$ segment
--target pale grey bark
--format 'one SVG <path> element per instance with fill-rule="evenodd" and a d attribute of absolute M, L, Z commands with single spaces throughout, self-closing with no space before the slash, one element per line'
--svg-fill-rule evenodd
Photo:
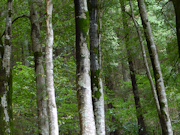
<path fill-rule="evenodd" d="M 28 60 L 29 52 L 29 51 L 28 47 L 29 43 L 28 39 L 26 39 L 24 40 L 23 49 L 23 53 L 24 57 L 23 55 L 24 59 L 24 64 L 25 66 L 29 66 L 30 64 Z"/>
<path fill-rule="evenodd" d="M 147 13 L 145 5 L 144 0 L 138 0 L 138 5 L 141 18 L 143 26 L 146 39 L 149 52 L 151 60 L 151 61 L 153 68 L 155 80 L 157 93 L 160 107 L 161 115 L 160 121 L 162 129 L 162 134 L 165 135 L 173 135 L 173 134 L 170 117 L 169 115 L 168 106 L 166 95 L 163 78 L 162 75 L 160 64 L 158 57 L 158 55 L 155 43 L 154 44 L 153 36 L 150 24 L 148 20 Z"/>
<path fill-rule="evenodd" d="M 158 99 L 156 89 L 151 75 L 147 59 L 146 54 L 145 48 L 143 42 L 142 36 L 141 35 L 141 31 L 138 24 L 135 19 L 134 14 L 133 8 L 131 0 L 129 0 L 131 9 L 131 13 L 134 24 L 136 28 L 140 44 L 143 58 L 144 64 L 146 69 L 146 73 L 150 83 L 151 87 L 151 88 L 153 95 L 156 105 L 157 110 L 159 117 L 161 117 L 160 108 Z"/>
<path fill-rule="evenodd" d="M 101 76 L 101 69 L 100 64 L 101 60 L 100 51 L 100 35 L 98 27 L 98 22 L 97 22 L 99 14 L 98 15 L 97 8 L 97 0 L 89 0 L 89 4 L 90 24 L 90 45 L 91 71 L 91 86 L 93 97 L 93 107 L 95 119 L 96 130 L 96 134 L 99 135 L 105 135 L 105 122 L 104 103 L 104 99 L 103 86 Z"/>
<path fill-rule="evenodd" d="M 35 65 L 36 84 L 37 94 L 37 100 L 38 118 L 38 124 L 39 134 L 45 135 L 49 135 L 49 128 L 47 103 L 46 96 L 47 94 L 45 84 L 45 76 L 43 64 L 43 55 L 41 39 L 40 30 L 40 12 L 42 4 L 43 4 L 41 0 L 31 0 L 30 3 L 30 11 L 31 29 L 31 36 L 33 48 L 34 57 Z"/>
<path fill-rule="evenodd" d="M 11 54 L 11 35 L 12 15 L 13 1 L 9 0 L 7 2 L 7 10 L 6 23 L 5 36 L 5 40 L 4 45 L 3 47 L 3 42 L 0 43 L 0 82 L 0 121 L 0 134 L 6 135 L 10 135 L 13 134 L 12 131 L 13 127 L 12 126 L 12 80 L 10 66 L 11 66 L 10 62 Z"/>
<path fill-rule="evenodd" d="M 58 119 L 56 103 L 55 98 L 55 94 L 53 72 L 53 43 L 54 39 L 52 23 L 52 15 L 53 5 L 52 0 L 46 0 L 47 7 L 46 8 L 47 13 L 46 26 L 46 44 L 45 53 L 46 76 L 46 82 L 48 97 L 49 116 L 50 124 L 50 135 L 59 135 Z"/>
<path fill-rule="evenodd" d="M 75 10 L 76 30 L 76 56 L 77 70 L 76 79 L 77 95 L 78 99 L 79 115 L 80 119 L 81 135 L 96 135 L 96 131 L 94 117 L 92 101 L 91 83 L 90 74 L 89 76 L 90 70 L 90 54 L 88 48 L 89 25 L 88 14 L 87 1 L 85 0 L 74 0 L 75 6 Z"/>

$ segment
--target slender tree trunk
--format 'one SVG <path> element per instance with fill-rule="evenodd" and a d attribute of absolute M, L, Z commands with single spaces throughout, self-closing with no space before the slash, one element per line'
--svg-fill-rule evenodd
<path fill-rule="evenodd" d="M 126 66 L 125 62 L 124 64 L 122 60 L 122 70 L 123 80 L 124 82 L 128 81 L 128 74 Z"/>
<path fill-rule="evenodd" d="M 81 135 L 96 135 L 96 131 L 94 117 L 92 101 L 91 83 L 90 74 L 89 76 L 90 70 L 90 60 L 89 58 L 90 56 L 88 48 L 89 36 L 89 21 L 88 14 L 87 1 L 85 0 L 74 0 L 75 6 L 75 11 L 76 31 L 76 60 L 77 68 L 76 79 L 77 95 L 78 99 L 79 115 L 80 119 Z"/>
<path fill-rule="evenodd" d="M 163 135 L 173 135 L 173 134 L 170 117 L 169 116 L 168 105 L 166 95 L 163 78 L 162 75 L 160 64 L 158 57 L 158 55 L 156 47 L 154 42 L 152 33 L 150 24 L 148 20 L 146 9 L 145 5 L 144 0 L 138 0 L 138 4 L 139 10 L 140 13 L 143 26 L 146 39 L 149 52 L 153 69 L 155 80 L 157 93 L 160 107 L 161 115 L 160 121 L 162 129 L 162 131 Z"/>
<path fill-rule="evenodd" d="M 129 39 L 128 26 L 127 19 L 125 13 L 125 8 L 124 1 L 120 1 L 121 6 L 122 14 L 123 25 L 125 33 L 125 41 L 127 52 L 129 67 L 130 71 L 130 75 L 132 84 L 134 97 L 135 103 L 138 123 L 139 129 L 139 135 L 143 135 L 147 134 L 146 130 L 145 121 L 143 115 L 142 108 L 140 103 L 140 99 L 137 85 L 135 71 L 133 63 L 133 59 L 131 54 L 131 50 L 129 46 Z"/>
<path fill-rule="evenodd" d="M 54 82 L 53 77 L 53 43 L 54 39 L 53 35 L 52 20 L 52 15 L 53 5 L 52 0 L 46 0 L 47 8 L 46 6 L 47 14 L 46 25 L 47 29 L 46 36 L 46 52 L 45 56 L 46 64 L 46 81 L 48 96 L 48 103 L 49 111 L 50 129 L 50 135 L 59 135 L 58 121 L 57 110 L 55 98 Z"/>
<path fill-rule="evenodd" d="M 23 44 L 23 52 L 24 64 L 25 66 L 29 66 L 30 65 L 27 59 L 30 54 L 29 53 L 28 45 L 29 43 L 28 39 L 25 39 L 24 43 Z"/>
<path fill-rule="evenodd" d="M 35 66 L 36 84 L 37 94 L 38 120 L 38 127 L 39 131 L 38 131 L 40 135 L 49 135 L 49 126 L 48 117 L 47 100 L 45 99 L 47 92 L 46 93 L 45 81 L 45 76 L 43 64 L 43 56 L 41 39 L 40 30 L 40 20 L 39 16 L 40 16 L 39 10 L 41 9 L 42 4 L 43 4 L 41 0 L 35 1 L 37 0 L 31 0 L 30 3 L 30 11 L 31 29 L 31 36 L 34 56 Z"/>
<path fill-rule="evenodd" d="M 97 16 L 99 18 L 97 18 L 98 32 L 98 45 L 99 43 L 98 50 L 99 55 L 98 53 L 99 58 L 98 56 L 99 60 L 99 64 L 100 68 L 102 68 L 102 64 L 100 63 L 102 63 L 101 50 L 101 38 L 102 24 L 102 19 L 103 13 L 104 11 L 102 7 L 103 7 L 103 0 L 98 0 Z"/>
<path fill-rule="evenodd" d="M 180 1 L 178 0 L 172 0 L 174 6 L 176 17 L 176 32 L 178 44 L 178 45 L 179 59 L 180 57 Z"/>
<path fill-rule="evenodd" d="M 156 90 L 152 77 L 150 71 L 148 64 L 148 63 L 146 55 L 145 46 L 144 48 L 143 40 L 141 35 L 141 31 L 138 24 L 135 19 L 134 15 L 133 8 L 131 0 L 129 0 L 131 9 L 131 13 L 134 24 L 136 28 L 140 44 L 142 52 L 143 59 L 146 70 L 146 73 L 150 83 L 151 87 L 151 88 L 153 95 L 156 105 L 157 111 L 160 119 L 161 116 L 159 103 Z"/>
<path fill-rule="evenodd" d="M 11 55 L 11 35 L 12 15 L 13 1 L 11 0 L 7 0 L 7 13 L 6 20 L 5 39 L 5 43 L 3 47 L 3 42 L 0 42 L 0 134 L 3 135 L 11 135 L 13 134 L 12 115 L 12 80 L 11 71 L 10 67 L 11 67 L 10 61 Z"/>
<path fill-rule="evenodd" d="M 89 5 L 90 23 L 90 49 L 91 67 L 91 86 L 93 97 L 93 106 L 95 119 L 96 129 L 96 135 L 105 135 L 105 123 L 104 104 L 104 97 L 102 81 L 101 76 L 101 71 L 100 62 L 101 60 L 99 51 L 100 45 L 100 41 L 98 33 L 98 24 L 97 19 L 98 21 L 97 6 L 97 0 L 89 0 Z"/>
<path fill-rule="evenodd" d="M 135 72 L 133 63 L 131 59 L 133 57 L 128 57 L 132 54 L 129 53 L 131 52 L 127 50 L 128 58 L 129 67 L 130 71 L 130 75 L 133 89 L 134 98 L 135 102 L 136 110 L 139 130 L 139 135 L 143 135 L 147 134 L 146 131 L 145 121 L 143 116 L 142 107 L 141 107 L 139 94 L 136 80 Z"/>

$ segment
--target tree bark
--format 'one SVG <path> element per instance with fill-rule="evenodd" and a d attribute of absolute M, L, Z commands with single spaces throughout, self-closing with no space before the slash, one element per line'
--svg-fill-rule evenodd
<path fill-rule="evenodd" d="M 45 52 L 46 52 L 45 56 L 46 74 L 46 82 L 48 97 L 49 116 L 50 124 L 50 135 L 59 135 L 58 120 L 57 110 L 55 98 L 54 80 L 53 79 L 53 44 L 54 38 L 53 34 L 52 21 L 52 15 L 53 5 L 52 0 L 46 0 L 47 7 L 46 8 L 47 12 L 46 27 L 47 27 L 46 34 L 46 45 Z"/>
<path fill-rule="evenodd" d="M 129 39 L 128 26 L 127 19 L 125 13 L 125 8 L 124 1 L 120 1 L 122 14 L 123 25 L 124 29 L 125 39 L 125 43 L 127 52 L 129 67 L 130 71 L 130 75 L 133 89 L 132 89 L 133 91 L 135 103 L 138 123 L 139 131 L 139 135 L 143 135 L 147 134 L 145 123 L 145 120 L 144 119 L 141 105 L 140 100 L 137 84 L 136 79 L 135 71 L 134 67 L 133 60 L 131 53 L 131 50 L 129 46 Z"/>
<path fill-rule="evenodd" d="M 13 2 L 12 0 L 8 0 L 7 3 L 7 12 L 6 21 L 5 38 L 4 47 L 2 40 L 0 43 L 0 134 L 5 135 L 12 135 L 13 133 L 13 129 L 12 120 L 13 122 L 12 115 L 12 83 L 11 66 L 10 57 L 11 59 L 11 37 L 12 29 L 11 31 L 12 19 L 12 14 Z"/>
<path fill-rule="evenodd" d="M 178 0 L 172 0 L 174 6 L 176 17 L 176 32 L 178 44 L 178 45 L 179 59 L 180 57 L 180 1 Z"/>
<path fill-rule="evenodd" d="M 143 58 L 144 64 L 146 69 L 146 73 L 150 83 L 151 87 L 151 88 L 155 102 L 159 118 L 161 117 L 160 108 L 158 99 L 156 89 L 152 78 L 148 64 L 147 58 L 146 55 L 145 46 L 144 48 L 143 40 L 141 35 L 141 31 L 138 24 L 135 19 L 134 14 L 133 8 L 131 0 L 129 0 L 131 9 L 131 13 L 134 24 L 136 28 L 140 44 Z"/>
<path fill-rule="evenodd" d="M 39 131 L 38 131 L 40 135 L 49 135 L 49 127 L 48 116 L 47 101 L 45 98 L 47 94 L 45 84 L 45 76 L 43 64 L 43 55 L 41 39 L 40 30 L 40 10 L 43 4 L 41 0 L 35 1 L 37 0 L 31 0 L 30 3 L 30 11 L 31 29 L 31 37 L 33 49 L 35 65 L 36 86 L 37 92 L 37 100 L 38 118 L 38 127 Z"/>
<path fill-rule="evenodd" d="M 24 65 L 29 67 L 30 64 L 27 59 L 30 54 L 29 51 L 28 47 L 29 43 L 28 39 L 25 39 L 23 46 L 23 53 Z"/>
<path fill-rule="evenodd" d="M 122 61 L 122 71 L 123 81 L 126 82 L 128 81 L 128 72 L 126 67 L 127 67 L 125 63 Z"/>
<path fill-rule="evenodd" d="M 91 83 L 90 74 L 89 76 L 90 70 L 90 60 L 89 58 L 90 56 L 88 48 L 89 36 L 89 20 L 87 2 L 86 0 L 74 0 L 75 6 L 75 12 L 76 32 L 76 60 L 77 68 L 76 75 L 76 79 L 77 95 L 78 99 L 79 115 L 80 119 L 81 135 L 96 135 L 96 131 L 94 117 L 92 101 Z"/>
<path fill-rule="evenodd" d="M 99 52 L 100 44 L 98 24 L 97 19 L 98 21 L 98 14 L 97 9 L 98 5 L 97 4 L 97 0 L 89 0 L 89 6 L 90 24 L 90 48 L 91 74 L 91 86 L 93 97 L 93 107 L 95 119 L 96 129 L 96 135 L 105 135 L 105 123 L 104 104 L 104 99 L 103 86 L 101 76 L 101 69 L 100 65 L 101 57 Z"/>
<path fill-rule="evenodd" d="M 155 80 L 157 93 L 160 107 L 161 115 L 160 121 L 162 129 L 162 134 L 165 135 L 173 135 L 173 134 L 170 117 L 169 116 L 168 105 L 166 95 L 163 78 L 162 75 L 160 64 L 158 57 L 158 55 L 156 47 L 154 42 L 151 28 L 150 24 L 148 20 L 147 13 L 145 5 L 144 0 L 138 0 L 138 5 L 141 18 L 144 30 L 144 32 L 146 39 L 149 52 L 153 69 Z"/>

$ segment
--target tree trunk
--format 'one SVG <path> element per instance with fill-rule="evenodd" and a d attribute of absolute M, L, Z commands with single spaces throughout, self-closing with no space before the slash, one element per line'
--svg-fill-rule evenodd
<path fill-rule="evenodd" d="M 155 102 L 159 118 L 161 117 L 160 108 L 158 99 L 156 89 L 152 78 L 148 64 L 147 58 L 146 55 L 145 46 L 144 48 L 143 40 L 141 35 L 141 31 L 138 24 L 135 19 L 134 15 L 133 8 L 131 0 L 129 0 L 131 9 L 131 13 L 134 24 L 136 28 L 140 44 L 142 52 L 143 59 L 146 70 L 146 73 L 150 83 L 151 87 L 151 88 Z"/>
<path fill-rule="evenodd" d="M 179 52 L 178 50 L 179 54 L 179 59 L 180 57 L 180 1 L 178 0 L 172 0 L 174 6 L 176 17 L 176 32 L 178 44 L 178 48 Z"/>
<path fill-rule="evenodd" d="M 101 71 L 100 62 L 101 60 L 99 51 L 100 45 L 100 41 L 98 33 L 98 26 L 97 19 L 98 21 L 97 6 L 97 0 L 89 0 L 89 5 L 90 23 L 90 49 L 91 67 L 91 86 L 93 97 L 93 107 L 95 119 L 96 129 L 96 135 L 105 135 L 105 123 L 104 104 L 104 97 L 102 81 L 101 76 Z"/>
<path fill-rule="evenodd" d="M 140 103 L 140 99 L 137 85 L 135 71 L 133 63 L 133 59 L 131 54 L 131 50 L 129 46 L 129 39 L 128 26 L 127 19 L 125 13 L 125 8 L 124 1 L 120 1 L 122 13 L 122 17 L 124 30 L 125 38 L 125 43 L 127 52 L 129 67 L 130 71 L 130 75 L 132 84 L 134 97 L 135 103 L 138 123 L 139 131 L 139 135 L 143 135 L 147 134 L 146 130 L 145 121 L 143 115 L 142 108 Z"/>
<path fill-rule="evenodd" d="M 90 61 L 89 56 L 90 56 L 88 48 L 89 30 L 89 19 L 88 14 L 87 1 L 85 0 L 74 0 L 75 6 L 75 11 L 76 31 L 76 60 L 77 68 L 76 75 L 77 95 L 78 99 L 79 115 L 80 119 L 81 135 L 96 135 L 96 131 L 94 117 L 92 101 L 91 82 L 89 72 L 90 74 Z"/>
<path fill-rule="evenodd" d="M 143 26 L 146 39 L 149 52 L 153 69 L 155 80 L 157 93 L 160 107 L 161 115 L 160 121 L 162 129 L 162 134 L 165 135 L 173 135 L 173 134 L 170 117 L 169 116 L 168 106 L 165 89 L 162 74 L 160 64 L 158 57 L 157 50 L 154 42 L 152 33 L 150 24 L 148 20 L 146 9 L 145 5 L 144 0 L 138 0 L 138 4 L 139 10 L 140 13 Z"/>
<path fill-rule="evenodd" d="M 39 131 L 38 131 L 40 135 L 49 135 L 49 127 L 48 116 L 47 101 L 45 98 L 47 94 L 45 84 L 45 76 L 43 64 L 43 56 L 41 39 L 40 30 L 40 17 L 39 19 L 40 14 L 39 11 L 43 3 L 39 0 L 37 1 L 31 0 L 30 3 L 30 11 L 31 29 L 31 36 L 33 48 L 34 57 L 35 65 L 36 84 L 37 94 L 37 100 L 38 118 L 38 127 Z"/>
<path fill-rule="evenodd" d="M 123 81 L 126 82 L 128 81 L 128 74 L 126 66 L 126 65 L 122 60 L 122 71 Z"/>
<path fill-rule="evenodd" d="M 3 47 L 3 42 L 0 42 L 0 134 L 3 135 L 11 135 L 13 134 L 12 115 L 12 80 L 11 71 L 10 67 L 11 67 L 10 61 L 11 55 L 11 36 L 12 14 L 13 2 L 12 0 L 8 0 L 7 3 L 7 13 L 6 20 L 5 39 L 5 43 Z"/>
<path fill-rule="evenodd" d="M 25 39 L 23 45 L 22 44 L 23 57 L 24 65 L 29 67 L 30 64 L 28 60 L 28 56 L 30 55 L 29 52 L 28 46 L 29 42 L 28 39 Z"/>
<path fill-rule="evenodd" d="M 47 29 L 46 34 L 46 47 L 45 52 L 46 52 L 45 56 L 46 66 L 46 82 L 48 97 L 49 116 L 50 124 L 50 135 L 59 135 L 58 121 L 57 110 L 55 98 L 54 82 L 53 79 L 53 43 L 54 39 L 53 35 L 52 20 L 52 15 L 53 5 L 52 0 L 46 0 L 47 8 L 46 6 L 47 14 L 46 25 Z"/>

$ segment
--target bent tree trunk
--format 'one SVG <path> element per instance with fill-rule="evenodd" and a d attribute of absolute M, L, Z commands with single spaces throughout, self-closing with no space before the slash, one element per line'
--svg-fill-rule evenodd
<path fill-rule="evenodd" d="M 88 14 L 87 1 L 85 0 L 74 0 L 75 6 L 75 12 L 76 32 L 76 60 L 77 68 L 76 75 L 76 79 L 77 95 L 78 99 L 79 115 L 80 119 L 81 135 L 96 135 L 96 131 L 94 117 L 92 101 L 91 83 L 90 74 L 89 76 L 90 68 L 90 60 L 89 58 L 90 56 L 88 48 L 89 28 L 89 21 Z"/>
<path fill-rule="evenodd" d="M 96 131 L 96 135 L 105 135 L 105 124 L 104 107 L 104 96 L 102 82 L 101 76 L 100 57 L 99 49 L 100 47 L 100 40 L 98 35 L 98 31 L 97 14 L 97 0 L 89 0 L 89 5 L 90 23 L 90 48 L 91 74 L 91 86 L 93 97 L 93 107 L 95 119 Z"/>
<path fill-rule="evenodd" d="M 179 59 L 180 57 L 180 1 L 178 0 L 172 0 L 174 6 L 176 17 L 176 32 L 178 44 L 178 45 Z"/>
<path fill-rule="evenodd" d="M 146 39 L 149 52 L 153 69 L 155 80 L 157 93 L 160 107 L 161 114 L 160 121 L 162 129 L 162 134 L 165 135 L 173 135 L 173 134 L 170 117 L 169 116 L 168 105 L 166 95 L 163 78 L 162 75 L 160 64 L 158 57 L 157 50 L 154 42 L 152 33 L 150 24 L 148 20 L 147 13 L 145 5 L 144 0 L 138 0 L 138 5 L 141 18 L 143 26 Z"/>
<path fill-rule="evenodd" d="M 11 50 L 11 34 L 12 16 L 12 12 L 13 2 L 12 0 L 8 0 L 7 3 L 7 12 L 6 21 L 5 38 L 5 42 L 4 47 L 2 40 L 0 43 L 0 134 L 5 135 L 11 135 L 13 134 L 12 117 L 12 79 L 10 66 Z"/>
<path fill-rule="evenodd" d="M 130 75 L 132 84 L 134 97 L 136 109 L 136 113 L 138 122 L 139 131 L 139 135 L 143 135 L 147 134 L 146 130 L 145 121 L 144 119 L 141 105 L 140 100 L 137 84 L 136 79 L 135 71 L 134 67 L 133 60 L 131 53 L 131 50 L 129 46 L 129 39 L 128 26 L 127 19 L 125 13 L 125 8 L 124 1 L 120 1 L 122 13 L 122 17 L 124 30 L 125 37 L 125 41 L 127 53 L 129 66 L 130 71 Z"/>
<path fill-rule="evenodd" d="M 30 3 L 30 11 L 31 29 L 31 37 L 33 48 L 34 57 L 35 65 L 36 86 L 37 92 L 37 100 L 38 118 L 38 129 L 39 134 L 45 135 L 49 135 L 49 126 L 47 108 L 47 102 L 45 99 L 47 93 L 46 90 L 45 83 L 45 79 L 43 63 L 43 56 L 41 39 L 40 30 L 40 10 L 43 3 L 42 4 L 41 0 L 31 0 Z"/>
<path fill-rule="evenodd" d="M 46 26 L 47 30 L 46 31 L 46 46 L 45 53 L 46 51 L 45 57 L 46 75 L 46 82 L 48 97 L 49 116 L 50 124 L 50 135 L 59 135 L 58 121 L 57 110 L 55 98 L 54 80 L 53 79 L 53 43 L 54 39 L 53 35 L 52 20 L 52 15 L 53 5 L 52 0 L 46 0 L 46 7 L 47 13 Z"/>
<path fill-rule="evenodd" d="M 158 99 L 156 89 L 152 78 L 148 64 L 147 58 L 146 55 L 146 51 L 143 43 L 143 39 L 141 35 L 141 31 L 138 24 L 135 19 L 134 14 L 133 8 L 131 0 L 129 0 L 131 9 L 131 13 L 134 24 L 136 28 L 140 44 L 143 58 L 144 64 L 146 69 L 146 73 L 150 83 L 151 87 L 151 88 L 155 102 L 159 118 L 160 116 L 161 118 L 160 108 Z"/>

